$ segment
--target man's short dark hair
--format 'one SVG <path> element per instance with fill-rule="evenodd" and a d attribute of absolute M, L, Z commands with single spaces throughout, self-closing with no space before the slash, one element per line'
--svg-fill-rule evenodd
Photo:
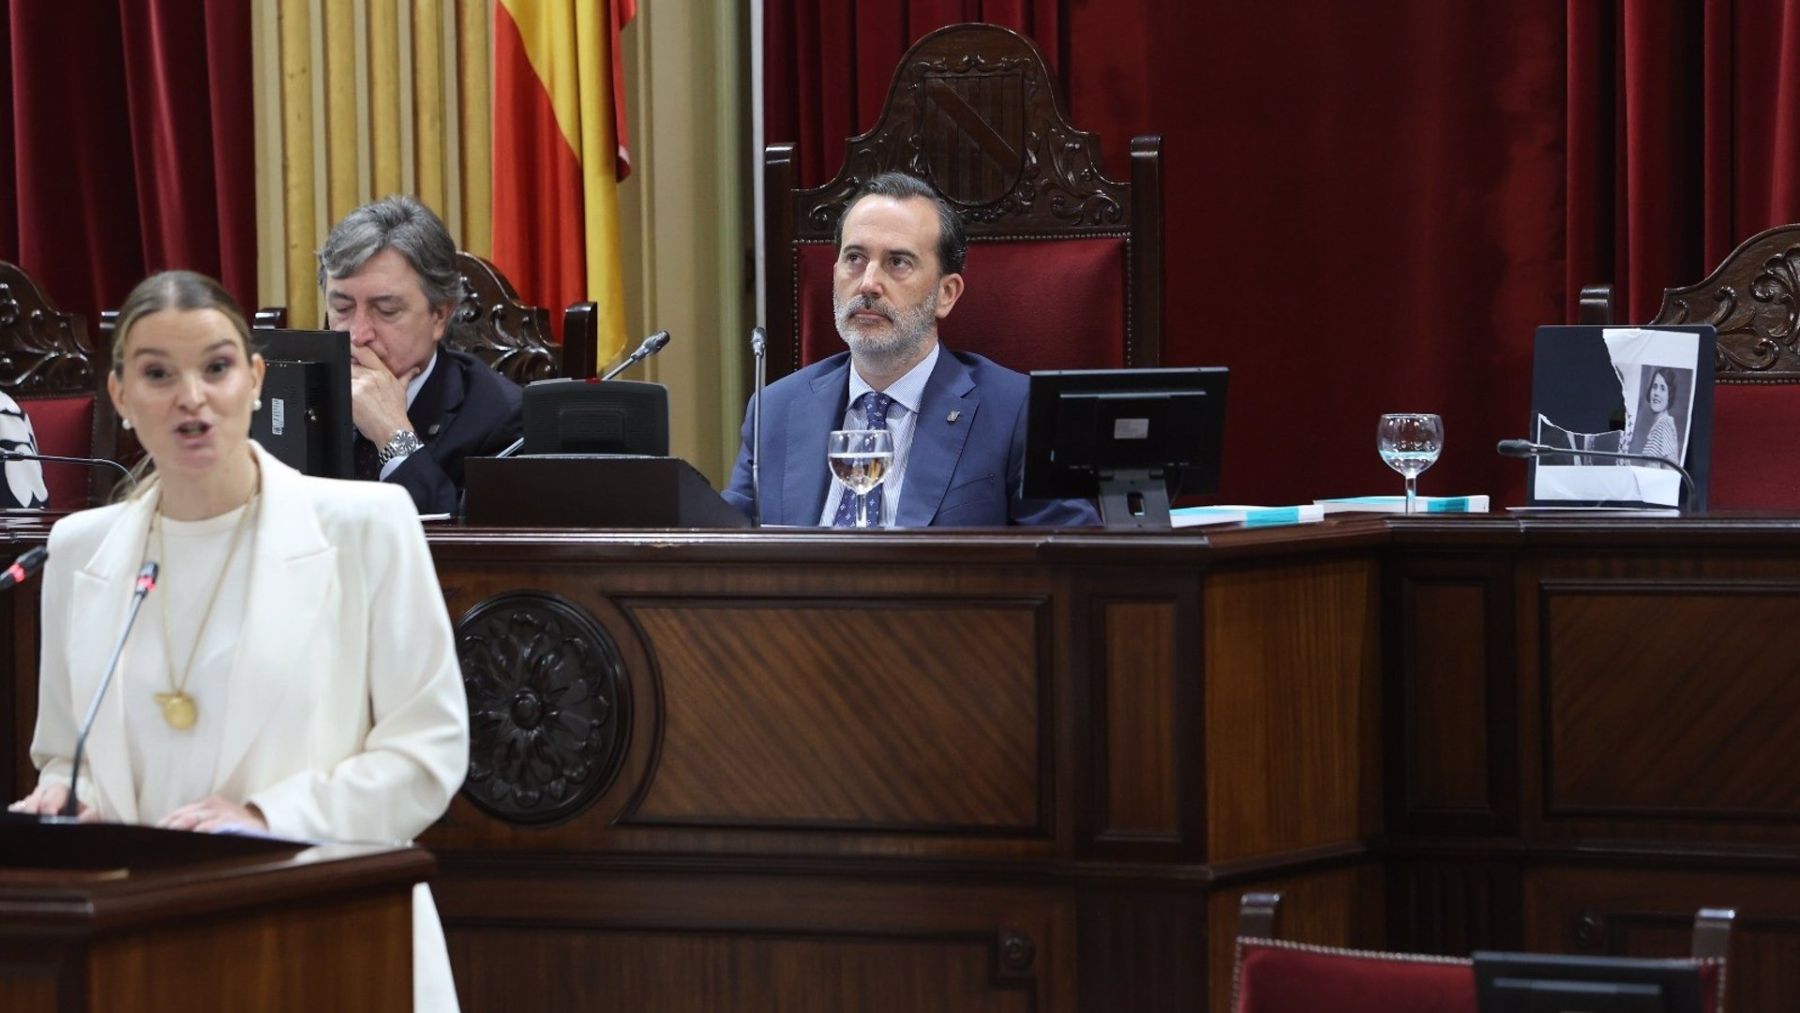
<path fill-rule="evenodd" d="M 318 254 L 320 287 L 324 288 L 329 279 L 348 278 L 380 251 L 391 248 L 399 252 L 420 277 L 425 297 L 431 305 L 458 304 L 463 296 L 462 276 L 455 263 L 456 246 L 441 218 L 415 198 L 407 195 L 393 195 L 364 205 L 350 212 L 332 230 Z"/>
<path fill-rule="evenodd" d="M 906 173 L 891 171 L 880 174 L 864 184 L 846 206 L 835 227 L 834 246 L 841 250 L 843 223 L 856 204 L 866 197 L 879 196 L 901 200 L 921 198 L 932 202 L 939 220 L 940 230 L 936 253 L 941 274 L 961 273 L 966 256 L 967 239 L 960 216 L 940 194 L 926 182 Z"/>

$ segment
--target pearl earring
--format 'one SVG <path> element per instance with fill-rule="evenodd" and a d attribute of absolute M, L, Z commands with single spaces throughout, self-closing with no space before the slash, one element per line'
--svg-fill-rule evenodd
<path fill-rule="evenodd" d="M 123 418 L 121 421 L 122 428 L 128 431 L 134 428 L 132 421 L 128 418 Z"/>
<path fill-rule="evenodd" d="M 261 411 L 263 407 L 263 400 L 259 397 L 253 401 L 253 412 Z"/>

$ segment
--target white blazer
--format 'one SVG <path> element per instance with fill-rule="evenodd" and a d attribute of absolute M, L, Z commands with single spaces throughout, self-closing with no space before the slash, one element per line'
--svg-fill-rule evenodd
<path fill-rule="evenodd" d="M 262 498 L 253 537 L 249 595 L 233 666 L 213 791 L 233 801 L 255 803 L 275 835 L 310 840 L 400 842 L 412 840 L 444 812 L 466 774 L 468 758 L 467 703 L 443 596 L 416 511 L 404 489 L 381 483 L 314 479 L 296 472 L 252 443 L 261 468 Z M 43 781 L 67 782 L 77 726 L 106 666 L 118 630 L 123 629 L 156 498 L 151 495 L 65 517 L 52 528 L 43 588 L 39 712 L 31 753 Z M 122 696 L 114 685 L 102 705 L 86 747 L 81 797 L 109 821 L 137 821 Z M 415 1007 L 421 1011 L 457 1008 L 442 933 L 428 891 L 415 891 Z"/>

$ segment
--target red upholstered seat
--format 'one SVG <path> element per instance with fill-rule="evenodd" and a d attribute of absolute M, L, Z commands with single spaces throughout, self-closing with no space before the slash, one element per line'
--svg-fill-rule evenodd
<path fill-rule="evenodd" d="M 1477 1013 L 1475 985 L 1471 962 L 1463 959 L 1330 948 L 1276 940 L 1238 938 L 1234 974 L 1233 1013 Z"/>
<path fill-rule="evenodd" d="M 953 312 L 940 326 L 940 338 L 951 348 L 976 351 L 1016 370 L 1125 367 L 1129 294 L 1125 289 L 1127 241 L 1116 238 L 1023 241 L 974 242 L 969 246 L 964 273 L 968 283 Z M 803 361 L 812 362 L 845 349 L 830 315 L 835 248 L 816 244 L 800 248 L 796 313 L 801 322 Z"/>
<path fill-rule="evenodd" d="M 92 396 L 76 395 L 63 397 L 21 398 L 19 402 L 31 421 L 41 454 L 85 457 L 93 454 L 95 400 Z M 81 466 L 45 462 L 42 467 L 51 510 L 77 510 L 89 505 L 91 469 Z"/>
<path fill-rule="evenodd" d="M 1790 509 L 1800 505 L 1800 386 L 1793 384 L 1721 384 L 1715 389 L 1713 442 L 1709 501 L 1712 509 Z"/>
<path fill-rule="evenodd" d="M 815 189 L 797 187 L 792 144 L 770 144 L 765 150 L 766 278 L 769 379 L 844 350 L 830 314 L 835 225 L 862 184 L 885 171 L 906 171 L 930 184 L 960 214 L 969 242 L 964 293 L 939 331 L 946 346 L 985 355 L 1017 371 L 1161 366 L 1161 138 L 1148 135 L 1132 139 L 1129 183 L 1109 179 L 1098 165 L 1098 138 L 1067 123 L 1055 79 L 1032 42 L 1017 33 L 989 24 L 949 26 L 921 38 L 901 59 L 877 125 L 848 143 L 846 162 L 832 181 Z"/>
<path fill-rule="evenodd" d="M 1370 951 L 1313 945 L 1278 939 L 1281 894 L 1251 892 L 1241 896 L 1232 983 L 1231 1013 L 1479 1013 L 1474 962 L 1458 957 Z M 1723 1012 L 1726 982 L 1726 958 L 1735 911 L 1703 908 L 1695 916 L 1691 963 L 1699 970 L 1705 1013 Z"/>

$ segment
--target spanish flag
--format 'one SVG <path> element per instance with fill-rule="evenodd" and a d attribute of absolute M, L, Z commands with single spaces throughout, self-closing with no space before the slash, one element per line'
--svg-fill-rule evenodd
<path fill-rule="evenodd" d="M 561 327 L 561 307 L 591 299 L 599 308 L 598 363 L 618 356 L 626 344 L 616 185 L 629 174 L 618 33 L 635 16 L 636 0 L 498 0 L 494 16 L 493 209 L 493 259 L 528 302 L 550 308 L 555 327 Z"/>

